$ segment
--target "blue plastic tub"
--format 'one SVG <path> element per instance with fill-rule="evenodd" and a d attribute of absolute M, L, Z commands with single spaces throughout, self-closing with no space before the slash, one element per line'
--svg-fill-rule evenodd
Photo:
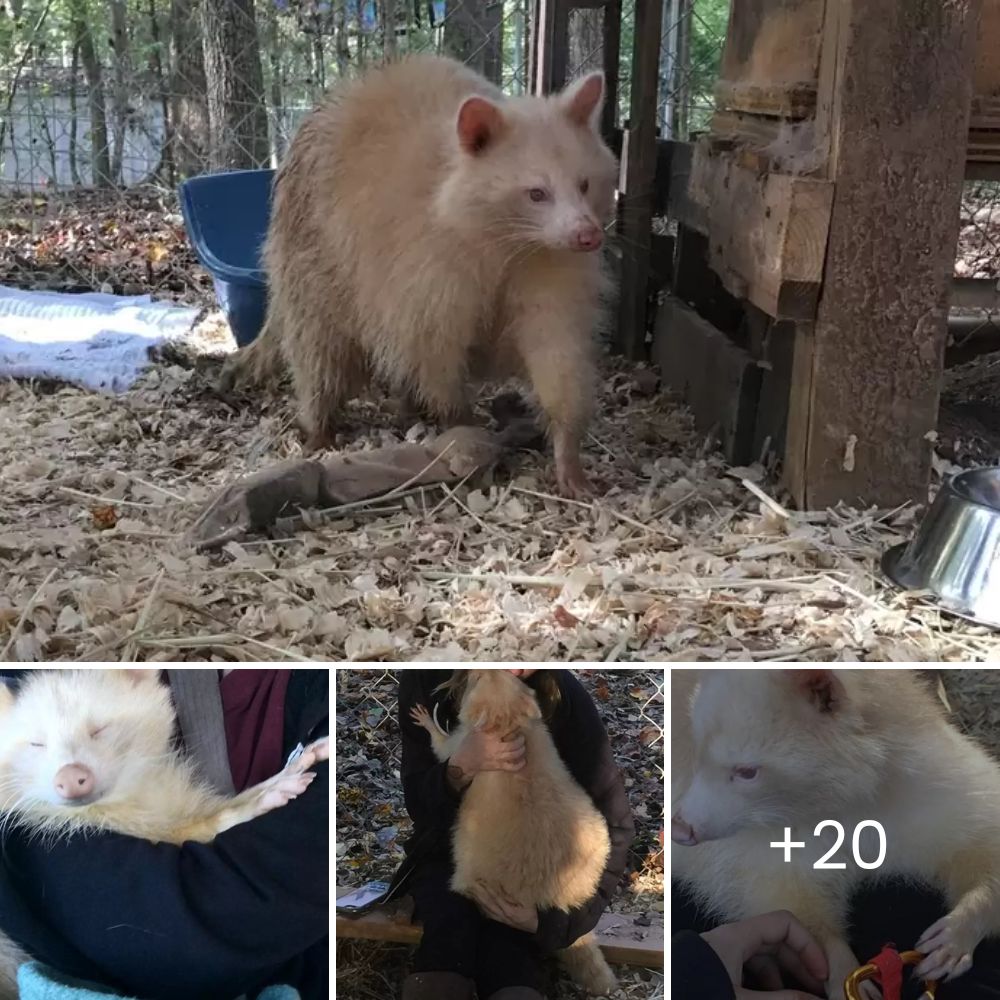
<path fill-rule="evenodd" d="M 227 318 L 238 345 L 244 346 L 254 340 L 262 328 L 266 309 L 266 278 L 260 262 L 260 251 L 266 235 L 270 212 L 273 169 L 260 170 L 243 170 L 200 175 L 183 182 L 179 188 L 179 198 L 187 232 L 199 260 L 212 276 L 218 301 Z"/>

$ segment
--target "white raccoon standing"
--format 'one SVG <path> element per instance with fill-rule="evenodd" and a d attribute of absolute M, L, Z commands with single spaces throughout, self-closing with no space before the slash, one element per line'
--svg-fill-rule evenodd
<path fill-rule="evenodd" d="M 476 883 L 525 905 L 569 911 L 593 898 L 610 854 L 609 826 L 588 795 L 567 771 L 545 726 L 533 691 L 505 669 L 469 670 L 468 685 L 459 710 L 459 725 L 451 735 L 440 732 L 422 705 L 413 710 L 413 719 L 430 733 L 435 756 L 442 761 L 449 759 L 475 724 L 505 732 L 518 727 L 525 736 L 525 767 L 519 771 L 488 771 L 479 773 L 463 795 L 453 836 L 455 872 L 450 885 L 454 891 L 471 895 Z M 591 933 L 556 954 L 572 978 L 593 994 L 606 994 L 616 987 L 616 980 Z"/>
<path fill-rule="evenodd" d="M 944 891 L 950 912 L 911 944 L 927 956 L 916 971 L 926 978 L 955 978 L 971 968 L 973 950 L 984 937 L 1000 934 L 1000 768 L 986 753 L 948 724 L 937 702 L 911 670 L 736 670 L 674 671 L 672 867 L 674 875 L 692 890 L 701 904 L 726 922 L 782 908 L 792 911 L 821 942 L 830 962 L 827 997 L 844 1000 L 843 979 L 860 964 L 847 943 L 847 908 L 850 894 L 863 878 L 872 875 L 912 875 Z M 859 868 L 852 857 L 851 841 L 856 825 L 873 819 L 882 825 L 886 840 L 885 861 L 875 874 Z M 815 870 L 813 864 L 829 852 L 834 832 L 815 833 L 822 820 L 836 820 L 845 828 L 844 846 L 828 855 L 828 862 L 846 862 L 844 870 Z M 789 863 L 770 843 L 784 838 L 784 827 L 808 849 L 792 851 Z M 879 851 L 869 828 L 860 839 L 861 858 L 871 863 Z"/>

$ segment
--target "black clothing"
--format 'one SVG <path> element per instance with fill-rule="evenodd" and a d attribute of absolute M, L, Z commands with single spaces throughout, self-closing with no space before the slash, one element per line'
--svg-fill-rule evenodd
<path fill-rule="evenodd" d="M 672 997 L 676 1000 L 734 1000 L 735 994 L 728 974 L 722 962 L 709 945 L 695 931 L 681 931 L 674 934 L 671 941 Z"/>
<path fill-rule="evenodd" d="M 329 994 L 329 765 L 317 764 L 317 777 L 306 793 L 282 808 L 222 833 L 210 844 L 187 843 L 181 847 L 113 834 L 81 836 L 48 847 L 14 830 L 5 834 L 0 855 L 0 920 L 5 932 L 38 959 L 70 975 L 108 985 L 151 1000 L 225 1000 L 246 993 L 252 996 L 272 982 L 296 986 L 305 1000 L 325 1000 Z M 284 758 L 300 743 L 304 744 L 329 734 L 328 670 L 293 670 L 285 703 Z"/>

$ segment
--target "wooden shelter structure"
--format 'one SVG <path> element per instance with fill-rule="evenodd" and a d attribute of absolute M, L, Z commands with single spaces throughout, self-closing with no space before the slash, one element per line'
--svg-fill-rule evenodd
<path fill-rule="evenodd" d="M 887 507 L 926 499 L 942 376 L 964 179 L 1000 179 L 1000 0 L 733 0 L 710 129 L 688 143 L 659 139 L 656 128 L 662 0 L 636 0 L 630 116 L 617 140 L 622 152 L 620 349 L 631 358 L 650 357 L 661 366 L 665 384 L 680 391 L 704 429 L 715 429 L 730 460 L 741 465 L 770 452 L 781 458 L 785 483 L 799 506 L 818 509 L 841 501 Z M 542 17 L 537 40 L 540 90 L 560 84 L 559 27 L 578 0 L 537 0 Z M 604 31 L 609 44 L 618 40 L 608 23 L 621 0 L 607 0 Z M 670 218 L 669 235 L 653 235 L 652 217 Z"/>

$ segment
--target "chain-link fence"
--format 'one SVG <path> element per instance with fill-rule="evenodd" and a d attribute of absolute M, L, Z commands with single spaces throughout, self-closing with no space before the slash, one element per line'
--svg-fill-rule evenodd
<path fill-rule="evenodd" d="M 980 352 L 981 346 L 993 347 L 1000 329 L 1000 181 L 967 181 L 964 187 L 961 211 L 960 231 L 956 259 L 952 318 L 952 350 L 958 360 Z"/>

